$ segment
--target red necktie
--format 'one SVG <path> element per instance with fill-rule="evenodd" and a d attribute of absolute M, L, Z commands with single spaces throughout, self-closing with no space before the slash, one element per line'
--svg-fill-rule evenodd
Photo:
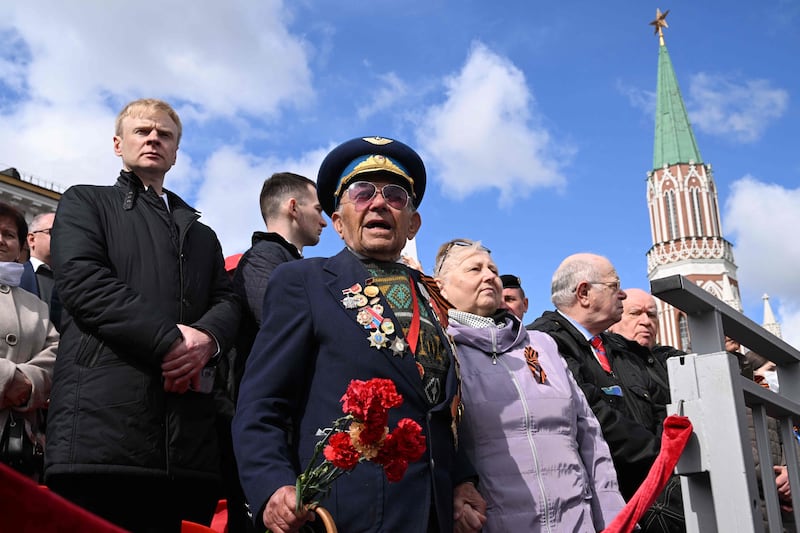
<path fill-rule="evenodd" d="M 601 339 L 598 334 L 590 339 L 590 343 L 594 348 L 596 352 L 597 358 L 601 366 L 605 372 L 610 373 L 612 372 L 611 366 Z"/>

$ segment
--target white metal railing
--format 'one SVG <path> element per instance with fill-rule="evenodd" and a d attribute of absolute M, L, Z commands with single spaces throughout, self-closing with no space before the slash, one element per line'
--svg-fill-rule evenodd
<path fill-rule="evenodd" d="M 670 380 L 671 403 L 667 412 L 688 415 L 695 429 L 676 468 L 681 480 L 688 533 L 764 532 L 764 527 L 745 407 L 752 408 L 756 441 L 762 472 L 763 490 L 770 533 L 782 532 L 783 528 L 769 450 L 767 417 L 778 419 L 792 491 L 794 522 L 800 526 L 800 499 L 793 497 L 800 489 L 800 478 L 793 427 L 800 418 L 800 352 L 737 311 L 680 275 L 651 281 L 652 294 L 686 313 L 694 354 L 669 359 L 667 363 Z M 780 395 L 768 390 L 741 376 L 736 359 L 724 350 L 724 339 L 726 335 L 776 363 L 780 385 Z"/>

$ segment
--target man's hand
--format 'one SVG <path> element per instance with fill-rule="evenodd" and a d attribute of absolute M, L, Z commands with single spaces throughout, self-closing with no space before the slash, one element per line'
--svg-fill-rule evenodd
<path fill-rule="evenodd" d="M 32 392 L 32 384 L 28 377 L 23 372 L 17 368 L 14 373 L 14 377 L 7 387 L 5 394 L 2 400 L 2 408 L 15 407 L 22 406 L 28 403 Z"/>
<path fill-rule="evenodd" d="M 280 488 L 272 495 L 267 504 L 262 515 L 262 520 L 267 529 L 273 533 L 292 533 L 298 531 L 303 524 L 310 520 L 314 521 L 315 515 L 309 511 L 304 511 L 299 514 L 295 512 L 296 500 L 296 491 L 295 486 L 288 485 Z"/>
<path fill-rule="evenodd" d="M 195 389 L 199 389 L 200 372 L 214 354 L 217 348 L 215 340 L 208 334 L 202 331 L 182 324 L 177 325 L 183 337 L 175 341 L 163 358 L 161 367 L 164 380 L 164 390 L 168 392 L 185 393 L 191 384 Z"/>
<path fill-rule="evenodd" d="M 773 469 L 776 476 L 776 485 L 780 501 L 781 501 L 781 509 L 787 512 L 791 512 L 792 510 L 791 492 L 788 475 L 788 470 L 786 466 L 773 466 Z"/>
<path fill-rule="evenodd" d="M 470 482 L 464 482 L 455 487 L 454 492 L 454 533 L 471 533 L 480 531 L 486 521 L 486 503 L 482 497 L 476 489 L 474 484 Z"/>

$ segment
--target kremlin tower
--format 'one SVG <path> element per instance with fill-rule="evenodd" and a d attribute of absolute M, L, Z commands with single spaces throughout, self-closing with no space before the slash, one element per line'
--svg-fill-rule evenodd
<path fill-rule="evenodd" d="M 662 13 L 657 9 L 657 17 L 652 23 L 659 37 L 659 54 L 653 168 L 647 175 L 647 199 L 651 225 L 652 246 L 647 253 L 648 279 L 653 280 L 679 273 L 737 310 L 742 311 L 732 245 L 723 237 L 717 191 L 710 164 L 703 161 L 692 130 L 663 35 L 668 11 Z M 685 314 L 657 299 L 660 320 L 658 342 L 691 352 L 691 346 Z"/>

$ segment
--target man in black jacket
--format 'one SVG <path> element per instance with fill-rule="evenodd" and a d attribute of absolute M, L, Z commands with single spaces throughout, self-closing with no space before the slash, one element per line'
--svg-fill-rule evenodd
<path fill-rule="evenodd" d="M 242 318 L 235 348 L 229 355 L 232 369 L 232 398 L 235 403 L 246 361 L 261 323 L 263 302 L 268 282 L 274 269 L 280 264 L 302 258 L 303 247 L 317 245 L 322 231 L 327 226 L 317 195 L 316 185 L 312 180 L 294 173 L 283 172 L 274 174 L 263 183 L 259 200 L 261 212 L 268 232 L 257 231 L 252 234 L 252 246 L 243 254 L 233 277 L 233 287 L 242 304 Z M 223 475 L 231 478 L 226 480 L 226 492 L 228 503 L 228 525 L 231 533 L 235 533 L 252 530 L 252 521 L 248 518 L 230 443 L 230 419 L 223 427 Z"/>
<path fill-rule="evenodd" d="M 243 254 L 233 278 L 233 287 L 243 303 L 242 321 L 237 342 L 236 359 L 233 364 L 236 389 L 241 378 L 245 362 L 261 323 L 263 303 L 267 285 L 273 270 L 280 264 L 302 258 L 303 247 L 317 245 L 322 231 L 327 225 L 323 216 L 322 208 L 317 198 L 316 184 L 306 177 L 287 172 L 274 174 L 263 183 L 259 201 L 262 215 L 268 232 L 257 231 L 252 234 L 252 247 Z"/>
<path fill-rule="evenodd" d="M 181 133 L 180 119 L 170 105 L 158 100 L 138 100 L 127 105 L 117 118 L 114 151 L 122 160 L 123 170 L 114 186 L 74 186 L 65 192 L 59 204 L 53 235 L 53 260 L 56 287 L 69 318 L 65 323 L 54 375 L 47 435 L 46 482 L 53 490 L 106 519 L 133 531 L 180 531 L 181 519 L 209 523 L 215 507 L 219 479 L 214 406 L 207 377 L 213 377 L 213 363 L 232 345 L 240 312 L 225 271 L 220 245 L 213 231 L 198 221 L 199 214 L 175 194 L 163 188 L 165 174 L 175 164 Z"/>
<path fill-rule="evenodd" d="M 553 337 L 600 424 L 611 452 L 618 475 L 621 492 L 626 499 L 630 498 L 645 478 L 660 449 L 660 436 L 667 400 L 665 392 L 651 377 L 639 357 L 623 348 L 625 340 L 605 332 L 610 326 L 620 320 L 626 293 L 621 289 L 618 275 L 610 261 L 602 256 L 584 253 L 572 255 L 564 260 L 553 275 L 551 297 L 557 311 L 547 311 L 527 327 L 547 333 Z M 644 524 L 645 531 L 680 531 L 683 525 L 662 527 L 660 522 L 651 529 Z"/>

